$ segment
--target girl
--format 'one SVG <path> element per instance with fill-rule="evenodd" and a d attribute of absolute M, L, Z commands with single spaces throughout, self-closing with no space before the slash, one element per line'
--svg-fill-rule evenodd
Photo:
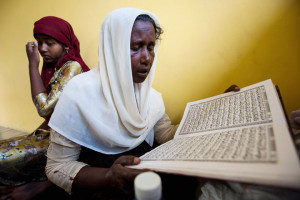
<path fill-rule="evenodd" d="M 33 31 L 36 42 L 28 42 L 26 46 L 26 50 L 29 62 L 29 69 L 32 98 L 40 116 L 45 118 L 44 123 L 33 133 L 29 135 L 0 141 L 0 151 L 2 158 L 0 161 L 0 181 L 2 185 L 17 187 L 9 187 L 3 190 L 1 199 L 11 198 L 14 199 L 29 199 L 46 190 L 52 184 L 45 179 L 44 170 L 46 159 L 45 155 L 49 140 L 49 131 L 48 122 L 55 106 L 62 91 L 67 82 L 76 75 L 89 70 L 88 66 L 85 64 L 80 55 L 80 51 L 79 42 L 73 31 L 71 25 L 66 21 L 57 17 L 48 16 L 41 19 L 35 22 Z M 42 73 L 40 74 L 38 69 L 40 61 L 39 52 L 43 59 L 43 64 Z"/>

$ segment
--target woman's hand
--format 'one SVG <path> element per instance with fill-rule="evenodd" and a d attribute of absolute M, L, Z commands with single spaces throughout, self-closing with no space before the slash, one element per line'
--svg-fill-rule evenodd
<path fill-rule="evenodd" d="M 38 68 L 40 61 L 40 59 L 38 51 L 38 46 L 37 42 L 28 42 L 26 45 L 26 51 L 29 62 L 29 67 L 36 67 Z"/>
<path fill-rule="evenodd" d="M 292 111 L 290 120 L 291 122 L 292 128 L 297 129 L 299 129 L 300 131 L 300 110 L 295 110 L 297 111 Z"/>
<path fill-rule="evenodd" d="M 114 162 L 110 168 L 106 168 L 94 167 L 86 166 L 81 169 L 77 174 L 72 185 L 73 189 L 79 188 L 92 190 L 96 190 L 108 188 L 113 189 L 111 188 L 116 188 L 122 191 L 126 194 L 130 194 L 133 190 L 133 182 L 136 176 L 141 173 L 150 170 L 145 170 L 133 169 L 125 167 L 127 165 L 136 165 L 140 163 L 140 158 L 133 156 L 121 156 Z"/>
<path fill-rule="evenodd" d="M 133 169 L 125 167 L 125 165 L 136 165 L 140 163 L 140 159 L 138 157 L 130 156 L 120 156 L 109 169 L 106 175 L 107 179 L 110 180 L 111 186 L 114 187 L 121 189 L 124 192 L 128 194 L 128 193 L 133 192 L 133 182 L 136 176 L 141 173 L 150 170 L 143 170 Z"/>
<path fill-rule="evenodd" d="M 229 88 L 224 91 L 224 93 L 227 93 L 232 91 L 236 92 L 240 90 L 240 88 L 236 85 L 231 85 Z"/>

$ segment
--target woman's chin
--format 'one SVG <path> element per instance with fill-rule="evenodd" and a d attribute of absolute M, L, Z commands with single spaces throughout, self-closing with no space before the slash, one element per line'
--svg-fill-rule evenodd
<path fill-rule="evenodd" d="M 138 79 L 134 79 L 133 82 L 136 83 L 140 83 L 144 82 L 146 78 L 140 78 Z"/>

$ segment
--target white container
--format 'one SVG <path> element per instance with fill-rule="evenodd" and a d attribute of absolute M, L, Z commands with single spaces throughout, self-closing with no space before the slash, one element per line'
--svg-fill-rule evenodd
<path fill-rule="evenodd" d="M 153 172 L 145 172 L 140 174 L 135 178 L 134 182 L 135 198 L 138 200 L 160 200 L 162 195 L 162 188 L 161 179 L 159 175 Z"/>

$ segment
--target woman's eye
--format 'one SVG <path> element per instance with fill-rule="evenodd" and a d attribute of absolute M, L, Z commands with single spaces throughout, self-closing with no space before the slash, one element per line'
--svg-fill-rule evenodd
<path fill-rule="evenodd" d="M 148 46 L 148 51 L 151 51 L 149 52 L 153 51 L 154 47 L 155 46 L 150 46 L 149 48 Z"/>
<path fill-rule="evenodd" d="M 139 46 L 133 46 L 132 45 L 131 50 L 136 51 L 137 51 L 139 50 Z"/>
<path fill-rule="evenodd" d="M 47 42 L 47 43 L 48 46 L 52 46 L 54 44 L 50 42 Z"/>

